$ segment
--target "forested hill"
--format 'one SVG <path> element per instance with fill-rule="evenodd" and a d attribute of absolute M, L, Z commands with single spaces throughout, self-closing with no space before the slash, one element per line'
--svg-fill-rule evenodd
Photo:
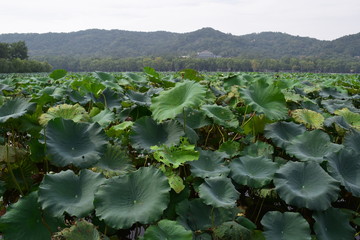
<path fill-rule="evenodd" d="M 211 28 L 205 28 L 189 33 L 176 33 L 160 31 L 156 32 L 140 32 L 117 30 L 104 30 L 94 29 L 68 33 L 20 34 L 0 34 L 0 42 L 10 42 L 25 41 L 28 47 L 30 57 L 45 56 L 99 57 L 111 57 L 122 58 L 146 56 L 195 56 L 197 52 L 206 51 L 210 51 L 216 55 L 224 57 L 271 58 L 292 57 L 310 56 L 315 57 L 353 57 L 360 56 L 360 33 L 343 37 L 332 41 L 322 41 L 313 38 L 294 36 L 288 34 L 273 32 L 266 32 L 237 36 L 220 32 Z"/>

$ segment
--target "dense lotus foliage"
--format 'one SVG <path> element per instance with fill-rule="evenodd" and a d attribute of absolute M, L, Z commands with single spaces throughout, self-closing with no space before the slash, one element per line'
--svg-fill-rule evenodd
<path fill-rule="evenodd" d="M 175 73 L 160 73 L 147 67 L 142 73 L 68 73 L 64 70 L 56 70 L 50 74 L 26 75 L 0 75 L 0 238 L 5 240 L 30 239 L 43 240 L 80 239 L 93 240 L 108 239 L 178 240 L 274 239 L 316 239 L 320 240 L 359 239 L 360 225 L 360 75 L 273 73 L 201 73 L 188 69 Z"/>

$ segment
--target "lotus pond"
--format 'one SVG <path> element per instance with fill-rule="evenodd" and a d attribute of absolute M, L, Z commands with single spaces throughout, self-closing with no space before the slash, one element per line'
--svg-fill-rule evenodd
<path fill-rule="evenodd" d="M 96 240 L 105 239 L 184 240 L 281 239 L 300 240 L 304 239 L 335 240 L 359 239 L 360 221 L 360 75 L 275 73 L 222 73 L 204 74 L 188 69 L 175 73 L 161 73 L 146 67 L 142 73 L 109 73 L 99 72 L 78 74 L 56 69 L 52 74 L 32 75 L 0 75 L 0 234 L 3 239 L 18 240 L 77 239 Z"/>

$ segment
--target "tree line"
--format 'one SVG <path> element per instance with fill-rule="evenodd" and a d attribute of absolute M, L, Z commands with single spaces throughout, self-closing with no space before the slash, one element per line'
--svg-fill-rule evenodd
<path fill-rule="evenodd" d="M 195 69 L 199 71 L 245 71 L 249 72 L 256 71 L 271 71 L 275 72 L 279 71 L 302 72 L 319 72 L 342 73 L 360 73 L 360 59 L 348 57 L 340 58 L 331 58 L 301 57 L 283 57 L 278 59 L 270 58 L 243 58 L 239 57 L 233 58 L 214 58 L 206 59 L 173 57 L 169 56 L 159 57 L 114 58 L 80 58 L 64 56 L 56 56 L 52 57 L 37 57 L 36 59 L 49 62 L 55 69 L 65 69 L 68 71 L 80 72 L 99 71 L 115 72 L 138 71 L 142 71 L 144 67 L 151 67 L 159 71 L 178 71 L 187 68 Z"/>
<path fill-rule="evenodd" d="M 20 42 L 8 43 L 0 43 L 0 73 L 12 73 L 43 72 L 48 72 L 53 68 L 50 64 L 46 62 L 41 62 L 34 60 L 28 60 L 29 56 L 28 55 L 28 49 L 24 41 L 18 41 Z"/>

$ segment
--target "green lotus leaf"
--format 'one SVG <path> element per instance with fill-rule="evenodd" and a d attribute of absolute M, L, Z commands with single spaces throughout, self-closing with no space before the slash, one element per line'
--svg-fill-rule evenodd
<path fill-rule="evenodd" d="M 340 135 L 344 135 L 345 131 L 351 129 L 352 127 L 345 119 L 343 116 L 332 116 L 334 117 L 330 117 L 325 120 L 324 125 L 327 127 L 332 127 L 332 125 L 334 125 L 336 130 Z"/>
<path fill-rule="evenodd" d="M 130 80 L 130 82 L 135 83 L 146 83 L 147 81 L 147 80 L 146 76 L 131 72 L 126 72 L 128 73 L 124 73 L 123 76 Z"/>
<path fill-rule="evenodd" d="M 142 93 L 129 90 L 127 93 L 128 98 L 132 101 L 131 102 L 141 106 L 150 106 L 151 104 L 151 100 L 149 92 Z"/>
<path fill-rule="evenodd" d="M 264 231 L 263 234 L 267 240 L 291 239 L 292 240 L 311 240 L 309 223 L 308 225 L 307 221 L 298 213 L 292 212 L 287 212 L 283 213 L 276 211 L 269 211 L 262 217 L 261 223 L 264 227 Z"/>
<path fill-rule="evenodd" d="M 313 131 L 307 131 L 302 134 L 291 140 L 290 144 L 286 146 L 286 152 L 291 155 L 295 156 L 297 158 L 302 161 L 315 161 L 320 163 L 324 160 L 324 156 L 340 150 L 344 146 L 332 143 L 328 134 L 320 130 L 315 130 Z"/>
<path fill-rule="evenodd" d="M 94 225 L 84 220 L 80 220 L 75 223 L 75 224 L 68 228 L 63 229 L 62 231 L 57 233 L 54 235 L 55 239 L 78 240 L 106 240 L 110 239 L 105 236 L 102 236 L 99 232 Z"/>
<path fill-rule="evenodd" d="M 230 171 L 230 170 L 226 165 L 225 167 L 225 162 L 223 161 L 224 157 L 224 153 L 202 150 L 201 149 L 199 159 L 195 161 L 189 162 L 189 164 L 191 167 L 191 172 L 194 176 L 203 178 L 221 176 L 227 176 Z"/>
<path fill-rule="evenodd" d="M 345 108 L 347 108 L 352 111 L 355 112 L 359 112 L 359 110 L 355 108 L 352 102 L 352 100 L 348 99 L 347 100 L 335 99 L 328 99 L 330 100 L 325 100 L 321 101 L 321 103 L 326 110 L 330 113 L 334 114 L 335 111 L 338 110 Z"/>
<path fill-rule="evenodd" d="M 254 82 L 247 88 L 241 89 L 240 91 L 245 102 L 251 106 L 256 112 L 260 113 L 264 113 L 266 117 L 272 120 L 278 120 L 286 118 L 288 111 L 285 100 L 284 96 L 280 89 L 273 84 L 269 84 L 265 78 L 261 78 L 257 80 L 259 81 Z"/>
<path fill-rule="evenodd" d="M 185 124 L 191 128 L 193 129 L 197 129 L 212 124 L 211 120 L 207 117 L 203 111 L 195 110 L 197 109 L 187 108 L 185 111 L 185 117 L 182 113 L 177 116 L 177 120 L 183 125 L 184 125 L 184 116 L 185 118 Z"/>
<path fill-rule="evenodd" d="M 109 88 L 108 86 L 107 88 L 103 90 L 102 95 L 101 93 L 97 99 L 97 101 L 98 101 L 104 104 L 105 108 L 114 109 L 121 109 L 122 105 L 121 103 L 124 99 L 124 97 L 122 93 L 121 92 L 123 91 L 121 87 L 118 84 L 111 82 L 111 85 L 113 87 Z M 108 82 L 102 82 L 105 86 L 106 84 L 109 85 L 110 83 Z M 112 90 L 111 88 L 114 88 L 118 91 L 116 91 Z"/>
<path fill-rule="evenodd" d="M 32 240 L 47 239 L 51 239 L 51 232 L 56 232 L 58 227 L 62 225 L 60 220 L 53 218 L 49 217 L 41 211 L 40 207 L 37 201 L 37 192 L 33 192 L 28 195 L 20 199 L 20 200 L 9 207 L 4 215 L 0 219 L 0 229 L 3 235 L 4 239 L 21 239 Z"/>
<path fill-rule="evenodd" d="M 49 77 L 53 79 L 53 80 L 57 80 L 66 76 L 67 72 L 66 70 L 62 69 L 57 69 L 55 70 L 49 74 Z"/>
<path fill-rule="evenodd" d="M 55 217 L 61 217 L 65 212 L 72 216 L 83 217 L 87 216 L 94 208 L 93 204 L 94 198 L 94 193 L 98 186 L 102 184 L 106 179 L 100 174 L 86 169 L 80 171 L 79 175 L 77 175 L 71 170 L 64 171 L 54 174 L 49 174 L 45 176 L 39 187 L 39 202 L 44 210 L 45 210 Z"/>
<path fill-rule="evenodd" d="M 199 152 L 195 151 L 195 145 L 192 145 L 187 142 L 186 139 L 182 139 L 180 145 L 176 146 L 167 147 L 166 145 L 156 146 L 151 147 L 151 150 L 155 151 L 154 152 L 154 158 L 158 161 L 163 163 L 168 166 L 170 166 L 173 168 L 178 168 L 178 167 L 186 162 L 195 161 L 193 160 L 198 160 L 199 156 Z"/>
<path fill-rule="evenodd" d="M 234 207 L 239 196 L 239 192 L 235 188 L 231 181 L 231 179 L 226 177 L 221 176 L 219 177 L 206 178 L 204 182 L 199 187 L 199 197 L 207 204 L 215 207 L 222 208 L 229 208 Z"/>
<path fill-rule="evenodd" d="M 49 121 L 46 130 L 46 139 L 47 153 L 49 156 L 52 163 L 57 166 L 63 167 L 72 164 L 77 167 L 82 168 L 86 168 L 92 166 L 99 160 L 107 142 L 105 138 L 105 135 L 99 125 L 96 123 L 91 124 L 87 123 L 76 123 L 71 120 L 56 118 L 56 119 Z"/>
<path fill-rule="evenodd" d="M 343 186 L 356 197 L 360 197 L 360 153 L 357 153 L 350 149 L 342 149 L 341 151 L 332 154 L 327 157 L 328 163 L 328 170 L 331 176 L 335 178 L 336 180 L 340 181 Z"/>
<path fill-rule="evenodd" d="M 317 129 L 322 128 L 325 118 L 319 113 L 311 110 L 305 109 L 297 109 L 291 112 L 291 116 L 293 117 L 296 122 L 304 124 L 307 128 L 312 128 Z"/>
<path fill-rule="evenodd" d="M 297 136 L 303 134 L 306 130 L 304 126 L 290 122 L 279 121 L 279 122 L 274 123 L 266 125 L 264 133 L 265 137 L 269 138 L 275 143 L 277 147 L 284 148 L 288 145 L 290 144 L 291 140 L 292 140 Z"/>
<path fill-rule="evenodd" d="M 339 190 L 339 182 L 331 177 L 321 168 L 319 164 L 313 161 L 307 162 L 289 162 L 282 166 L 275 174 L 274 180 L 275 188 L 279 196 L 288 204 L 300 207 L 305 207 L 312 210 L 324 210 L 330 207 L 332 202 L 337 199 Z"/>
<path fill-rule="evenodd" d="M 176 240 L 193 240 L 192 231 L 187 230 L 182 226 L 175 221 L 165 219 L 160 221 L 159 221 L 157 225 L 155 227 L 154 225 L 147 228 L 142 239 L 145 240 L 169 240 L 167 239 Z"/>
<path fill-rule="evenodd" d="M 30 103 L 29 100 L 22 98 L 15 98 L 6 102 L 1 106 L 0 107 L 0 123 L 4 123 L 10 119 L 14 119 L 18 118 L 22 116 L 32 109 L 35 105 L 35 103 Z"/>
<path fill-rule="evenodd" d="M 360 130 L 360 113 L 355 112 L 351 112 L 348 108 L 342 108 L 344 109 L 334 111 L 334 112 L 336 115 L 344 117 L 344 118 L 346 121 L 348 123 L 355 128 L 355 129 Z"/>
<path fill-rule="evenodd" d="M 73 120 L 75 122 L 86 121 L 90 120 L 88 114 L 84 108 L 78 104 L 72 105 L 66 104 L 62 104 L 54 107 L 49 108 L 47 112 L 42 114 L 39 118 L 39 123 L 44 126 L 45 125 L 51 120 L 60 117 L 60 118 L 69 119 Z"/>
<path fill-rule="evenodd" d="M 338 91 L 338 89 L 333 87 L 324 87 L 319 93 L 319 95 L 323 98 L 327 98 L 331 97 L 340 99 L 344 99 L 349 98 L 349 97 L 346 91 Z"/>
<path fill-rule="evenodd" d="M 224 208 L 215 208 L 211 206 L 206 205 L 201 199 L 197 198 L 190 201 L 186 199 L 176 205 L 176 212 L 178 216 L 177 221 L 181 224 L 187 229 L 191 229 L 192 231 L 205 230 L 214 226 L 220 225 L 224 222 L 230 221 L 234 219 L 238 212 L 237 207 L 228 209 Z"/>
<path fill-rule="evenodd" d="M 4 145 L 6 146 L 0 145 L 0 162 L 16 162 L 20 160 L 23 160 L 27 153 L 27 151 L 23 149 L 14 146 Z"/>
<path fill-rule="evenodd" d="M 96 163 L 95 168 L 106 176 L 110 176 L 123 174 L 130 171 L 134 169 L 133 165 L 132 164 L 132 160 L 126 151 L 119 146 L 115 145 L 108 144 L 104 153 L 97 164 Z"/>
<path fill-rule="evenodd" d="M 168 146 L 178 144 L 180 140 L 180 137 L 184 135 L 183 128 L 177 122 L 173 121 L 169 121 L 158 124 L 150 117 L 146 116 L 137 120 L 133 126 L 133 133 L 131 137 L 131 140 L 134 148 L 139 148 L 150 149 L 150 147 L 155 145 L 159 146 L 164 144 Z"/>
<path fill-rule="evenodd" d="M 113 126 L 106 131 L 107 136 L 112 137 L 121 137 L 123 134 L 125 132 L 133 126 L 134 122 L 129 121 L 125 121 L 121 123 Z"/>
<path fill-rule="evenodd" d="M 182 113 L 185 108 L 196 108 L 204 101 L 206 92 L 206 88 L 198 83 L 191 81 L 185 81 L 177 84 L 169 90 L 163 91 L 156 97 L 152 97 L 152 103 L 150 109 L 153 114 L 153 118 L 158 121 L 162 121 L 169 118 L 175 118 L 178 114 Z"/>
<path fill-rule="evenodd" d="M 344 143 L 343 143 L 346 148 L 348 148 L 352 149 L 357 152 L 360 153 L 360 131 L 354 129 L 347 133 L 344 138 Z"/>
<path fill-rule="evenodd" d="M 230 107 L 226 107 L 215 105 L 203 105 L 201 108 L 208 117 L 212 119 L 217 124 L 225 127 L 236 128 L 239 126 L 239 123 L 235 116 L 229 108 Z"/>
<path fill-rule="evenodd" d="M 96 211 L 96 215 L 108 225 L 116 229 L 123 229 L 130 228 L 134 223 L 138 222 L 142 224 L 148 224 L 158 220 L 169 203 L 169 195 L 170 187 L 167 179 L 161 171 L 152 167 L 143 167 L 126 175 L 110 179 L 98 188 L 98 190 L 95 195 L 95 199 L 94 203 Z"/>
<path fill-rule="evenodd" d="M 242 126 L 242 128 L 245 134 L 251 134 L 254 136 L 263 133 L 266 125 L 269 123 L 274 122 L 272 121 L 271 121 L 263 114 L 259 115 L 254 115 L 247 120 Z"/>
<path fill-rule="evenodd" d="M 63 88 L 55 86 L 50 86 L 52 87 L 46 87 L 40 91 L 39 91 L 37 95 L 45 98 L 49 98 L 49 96 L 51 97 L 49 100 L 52 98 L 58 100 L 62 99 L 64 96 L 66 90 Z"/>
<path fill-rule="evenodd" d="M 100 81 L 104 82 L 105 81 L 112 81 L 112 82 L 116 80 L 114 76 L 115 75 L 113 75 L 109 73 L 97 71 L 93 73 L 95 77 L 97 77 Z"/>
<path fill-rule="evenodd" d="M 249 145 L 244 148 L 241 154 L 243 155 L 247 155 L 255 157 L 260 156 L 269 157 L 267 158 L 272 158 L 272 156 L 274 152 L 274 147 L 271 145 L 265 142 L 259 141 L 256 142 Z"/>
<path fill-rule="evenodd" d="M 213 240 L 212 236 L 208 233 L 202 233 L 198 235 L 196 235 L 195 240 Z"/>
<path fill-rule="evenodd" d="M 229 221 L 231 222 L 225 222 L 219 226 L 218 226 L 214 229 L 214 233 L 216 237 L 216 239 L 227 240 L 237 240 L 252 239 L 252 231 L 234 221 Z"/>
<path fill-rule="evenodd" d="M 318 240 L 343 240 L 354 239 L 355 233 L 356 233 L 355 229 L 350 226 L 349 221 L 349 216 L 345 213 L 339 209 L 334 208 L 330 208 L 325 211 L 321 212 L 315 212 L 312 217 L 315 219 L 314 228 L 315 233 Z"/>
<path fill-rule="evenodd" d="M 114 112 L 113 112 L 107 108 L 101 111 L 96 115 L 92 117 L 92 122 L 97 122 L 101 127 L 105 128 L 110 125 L 113 120 L 115 119 L 115 115 Z"/>
<path fill-rule="evenodd" d="M 230 166 L 231 172 L 230 176 L 236 183 L 254 188 L 259 188 L 264 186 L 268 184 L 272 181 L 274 175 L 278 168 L 277 164 L 270 159 L 263 156 L 255 157 L 249 156 L 245 156 L 231 161 Z"/>
<path fill-rule="evenodd" d="M 223 154 L 226 158 L 230 158 L 240 154 L 240 148 L 241 146 L 239 142 L 233 141 L 227 141 L 223 143 L 222 143 L 218 151 Z"/>

